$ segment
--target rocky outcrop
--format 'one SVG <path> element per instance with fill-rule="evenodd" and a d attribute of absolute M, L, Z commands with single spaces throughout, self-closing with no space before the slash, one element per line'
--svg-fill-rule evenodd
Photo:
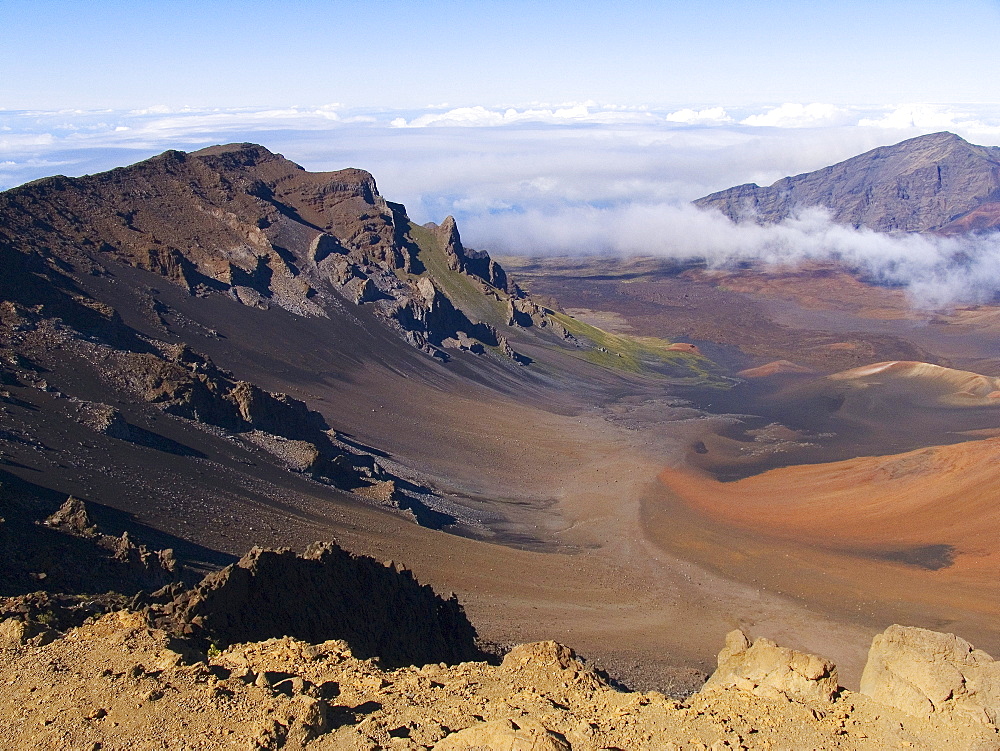
<path fill-rule="evenodd" d="M 917 137 L 891 146 L 882 147 L 817 171 L 781 179 L 767 188 L 747 183 L 695 200 L 698 207 L 717 209 L 734 221 L 753 221 L 764 224 L 780 222 L 807 208 L 818 207 L 828 210 L 835 222 L 882 232 L 900 231 L 913 232 L 991 231 L 1000 228 L 1000 212 L 995 208 L 1000 196 L 1000 147 L 976 146 L 953 134 L 944 132 Z"/>
<path fill-rule="evenodd" d="M 79 419 L 81 423 L 102 434 L 123 440 L 129 440 L 132 436 L 132 430 L 119 410 L 106 404 L 94 402 L 80 402 Z"/>
<path fill-rule="evenodd" d="M 108 588 L 123 592 L 135 592 L 139 590 L 153 590 L 179 580 L 182 572 L 172 549 L 150 550 L 144 545 L 134 543 L 127 530 L 119 536 L 101 534 L 90 518 L 83 500 L 70 496 L 58 510 L 44 521 L 45 526 L 71 535 L 92 539 L 95 545 L 111 553 L 109 563 L 122 565 L 117 575 L 118 581 Z"/>
<path fill-rule="evenodd" d="M 764 638 L 758 638 L 752 644 L 741 630 L 734 630 L 727 635 L 725 647 L 718 656 L 718 668 L 704 685 L 704 691 L 734 688 L 745 690 L 760 696 L 773 697 L 779 695 L 798 700 L 828 702 L 832 700 L 839 688 L 836 666 L 828 660 L 817 656 L 777 646 L 774 642 Z"/>
<path fill-rule="evenodd" d="M 86 537 L 96 537 L 97 529 L 91 520 L 83 501 L 70 496 L 57 511 L 45 519 L 44 524 L 48 527 L 61 530 L 74 535 Z"/>
<path fill-rule="evenodd" d="M 171 549 L 155 550 L 135 542 L 127 530 L 120 535 L 103 534 L 88 512 L 86 503 L 70 496 L 58 510 L 43 520 L 31 517 L 32 509 L 18 508 L 10 501 L 6 502 L 5 520 L 0 524 L 0 596 L 18 596 L 38 591 L 75 595 L 99 594 L 111 591 L 131 597 L 142 591 L 151 591 L 182 579 L 185 573 Z"/>
<path fill-rule="evenodd" d="M 564 682 L 583 690 L 594 690 L 608 685 L 607 681 L 578 657 L 573 649 L 553 641 L 544 641 L 516 646 L 505 655 L 501 665 L 502 670 L 526 682 L 531 682 L 533 674 L 536 679 L 541 679 L 545 675 L 559 674 Z"/>
<path fill-rule="evenodd" d="M 499 290 L 510 292 L 508 279 L 504 269 L 484 251 L 466 249 L 462 243 L 457 224 L 452 216 L 448 216 L 440 226 L 430 223 L 425 226 L 435 234 L 443 246 L 449 268 L 471 276 Z"/>
<path fill-rule="evenodd" d="M 874 638 L 861 681 L 861 692 L 870 696 L 880 703 L 895 707 L 913 716 L 925 717 L 944 715 L 985 723 L 996 724 L 1000 708 L 1000 665 L 989 655 L 958 636 L 919 628 L 894 625 Z"/>
<path fill-rule="evenodd" d="M 497 720 L 476 725 L 448 736 L 433 747 L 434 751 L 467 751 L 473 749 L 523 749 L 533 751 L 569 751 L 571 747 L 564 737 L 548 729 L 539 720 L 518 718 L 518 720 L 509 719 Z"/>
<path fill-rule="evenodd" d="M 476 633 L 456 599 L 441 599 L 430 587 L 419 584 L 409 571 L 362 556 L 354 556 L 332 543 L 311 545 L 301 556 L 287 550 L 253 549 L 237 563 L 206 577 L 202 583 L 155 611 L 155 620 L 167 629 L 205 645 L 212 643 L 223 645 L 287 636 L 313 642 L 342 638 L 359 658 L 377 657 L 388 666 L 445 662 L 453 663 L 480 657 L 475 641 Z"/>
<path fill-rule="evenodd" d="M 27 645 L 36 646 L 43 646 L 55 640 L 58 635 L 56 631 L 34 621 L 26 621 L 11 617 L 0 621 L 0 650 L 8 650 Z"/>
<path fill-rule="evenodd" d="M 184 346 L 163 346 L 160 352 L 112 352 L 107 355 L 111 361 L 105 371 L 111 384 L 168 413 L 238 434 L 273 454 L 293 471 L 309 473 L 313 478 L 346 489 L 353 489 L 384 478 L 382 470 L 372 456 L 359 450 L 349 451 L 336 441 L 336 433 L 319 413 L 309 409 L 305 403 L 285 394 L 269 392 L 252 383 L 236 379 L 233 374 L 218 367 L 208 358 Z M 116 430 L 113 436 L 135 441 L 140 431 L 131 428 L 108 405 L 89 405 L 83 410 L 95 430 L 107 423 Z"/>

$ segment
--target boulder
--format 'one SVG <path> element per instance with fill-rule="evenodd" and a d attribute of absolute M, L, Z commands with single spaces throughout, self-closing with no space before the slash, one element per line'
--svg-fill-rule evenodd
<path fill-rule="evenodd" d="M 874 638 L 861 681 L 861 691 L 879 702 L 899 709 L 913 716 L 949 715 L 995 725 L 1000 707 L 1000 664 L 990 656 L 956 635 L 897 625 L 893 625 Z"/>
<path fill-rule="evenodd" d="M 64 531 L 74 535 L 90 537 L 97 536 L 96 527 L 90 518 L 83 501 L 70 495 L 57 511 L 43 521 L 46 526 Z"/>
<path fill-rule="evenodd" d="M 456 733 L 451 734 L 439 742 L 433 747 L 435 751 L 453 751 L 474 749 L 484 751 L 568 751 L 572 747 L 563 737 L 547 729 L 538 721 L 525 718 L 515 720 L 506 719 L 478 724 Z"/>
<path fill-rule="evenodd" d="M 57 636 L 56 632 L 46 626 L 33 622 L 27 622 L 14 618 L 8 618 L 0 622 L 0 650 L 16 649 L 24 645 L 43 646 L 52 642 Z"/>
<path fill-rule="evenodd" d="M 836 665 L 825 658 L 777 646 L 773 641 L 761 638 L 751 643 L 743 631 L 735 630 L 727 634 L 725 646 L 718 656 L 718 667 L 701 691 L 719 690 L 734 687 L 765 697 L 783 696 L 795 700 L 830 702 L 839 689 Z"/>
<path fill-rule="evenodd" d="M 537 687 L 546 684 L 570 684 L 585 690 L 592 690 L 607 685 L 603 678 L 581 660 L 571 648 L 550 640 L 515 646 L 504 658 L 501 665 L 501 670 L 518 678 L 523 684 Z"/>

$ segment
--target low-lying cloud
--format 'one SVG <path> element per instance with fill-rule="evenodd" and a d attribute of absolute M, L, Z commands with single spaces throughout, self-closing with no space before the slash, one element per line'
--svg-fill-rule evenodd
<path fill-rule="evenodd" d="M 532 210 L 480 217 L 466 223 L 467 234 L 472 241 L 496 252 L 569 255 L 604 254 L 655 256 L 681 261 L 704 260 L 710 267 L 721 268 L 749 262 L 765 266 L 791 267 L 808 262 L 837 262 L 876 281 L 905 288 L 917 308 L 940 309 L 960 304 L 990 302 L 1000 293 L 1000 236 L 941 237 L 925 235 L 891 235 L 835 224 L 823 209 L 809 209 L 780 224 L 763 226 L 751 222 L 736 224 L 716 210 L 703 210 L 688 204 L 632 204 L 604 209 L 586 206 L 550 211 Z"/>

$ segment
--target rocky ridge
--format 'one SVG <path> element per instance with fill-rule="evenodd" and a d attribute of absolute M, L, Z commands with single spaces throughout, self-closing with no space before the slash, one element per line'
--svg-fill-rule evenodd
<path fill-rule="evenodd" d="M 984 713 L 962 713 L 978 705 L 958 696 L 956 712 L 900 706 L 898 684 L 877 681 L 861 693 L 829 688 L 828 677 L 803 666 L 829 666 L 823 659 L 784 649 L 762 638 L 733 655 L 734 643 L 748 644 L 741 631 L 729 636 L 719 669 L 703 690 L 687 697 L 669 697 L 657 692 L 634 693 L 614 688 L 569 648 L 551 641 L 515 646 L 498 665 L 484 662 L 434 663 L 388 670 L 373 659 L 359 660 L 345 642 L 335 640 L 312 644 L 285 636 L 184 657 L 178 643 L 137 612 L 122 611 L 105 615 L 41 646 L 24 643 L 14 621 L 0 623 L 0 679 L 6 687 L 0 698 L 0 727 L 7 741 L 19 747 L 130 749 L 176 748 L 321 749 L 532 749 L 543 750 L 676 749 L 696 750 L 802 748 L 847 749 L 914 748 L 996 749 L 1000 744 L 997 729 Z M 927 644 L 936 654 L 953 636 L 894 626 L 896 653 L 872 658 L 900 666 L 900 681 L 927 676 L 927 653 L 902 647 L 900 639 Z M 938 696 L 944 694 L 944 682 L 932 679 L 919 685 Z"/>
<path fill-rule="evenodd" d="M 914 138 L 891 146 L 881 147 L 817 171 L 784 178 L 765 188 L 752 183 L 733 187 L 701 198 L 693 202 L 699 207 L 717 209 L 733 221 L 753 221 L 763 224 L 778 223 L 806 209 L 816 207 L 828 210 L 834 222 L 881 232 L 928 232 L 955 233 L 971 231 L 990 231 L 1000 228 L 1000 147 L 974 146 L 953 133 L 941 132 Z"/>
<path fill-rule="evenodd" d="M 205 300 L 225 298 L 255 310 L 280 309 L 294 315 L 365 329 L 350 309 L 362 308 L 415 347 L 443 361 L 458 351 L 484 357 L 502 369 L 530 363 L 503 332 L 530 328 L 558 342 L 566 333 L 506 277 L 504 270 L 486 254 L 464 248 L 454 219 L 424 228 L 410 223 L 402 206 L 384 200 L 369 173 L 353 169 L 313 174 L 258 145 L 234 143 L 187 154 L 173 150 L 138 164 L 83 178 L 50 177 L 0 194 L 0 354 L 3 384 L 34 387 L 71 401 L 79 424 L 115 439 L 172 453 L 191 453 L 122 412 L 127 405 L 144 405 L 261 447 L 289 470 L 357 494 L 359 499 L 434 526 L 448 524 L 450 517 L 427 508 L 428 490 L 386 468 L 379 452 L 349 440 L 305 402 L 237 377 L 188 343 L 194 338 L 220 339 L 225 336 L 182 313 L 158 288 L 158 280 Z M 65 375 L 91 381 L 87 388 L 67 388 Z"/>

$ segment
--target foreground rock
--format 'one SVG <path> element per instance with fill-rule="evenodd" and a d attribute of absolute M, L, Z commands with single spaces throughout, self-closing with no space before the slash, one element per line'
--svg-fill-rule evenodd
<path fill-rule="evenodd" d="M 712 687 L 681 702 L 657 693 L 627 693 L 611 687 L 568 648 L 548 641 L 512 649 L 500 667 L 480 662 L 383 670 L 374 660 L 358 660 L 342 640 L 311 644 L 287 637 L 236 645 L 185 663 L 174 640 L 133 611 L 108 614 L 45 645 L 0 649 L 0 736 L 10 748 L 170 749 L 468 749 L 562 751 L 569 749 L 855 749 L 912 748 L 997 749 L 1000 743 L 995 726 L 965 721 L 958 712 L 918 718 L 866 696 L 843 690 L 829 698 L 811 698 L 792 692 L 764 692 L 726 684 L 734 665 L 773 658 L 790 668 L 825 661 L 758 640 L 750 647 L 744 635 L 731 634 Z"/>
<path fill-rule="evenodd" d="M 995 725 L 1000 707 L 1000 665 L 989 655 L 957 636 L 917 628 L 894 625 L 874 639 L 862 678 L 861 691 L 878 701 L 919 717 L 946 716 Z"/>
<path fill-rule="evenodd" d="M 708 680 L 703 690 L 716 690 L 726 688 L 736 688 L 766 697 L 782 697 L 792 700 L 828 702 L 832 700 L 839 687 L 836 665 L 821 657 L 777 646 L 773 641 L 762 638 L 751 643 L 742 631 L 734 630 L 727 635 L 726 646 L 718 655 L 718 669 Z"/>

